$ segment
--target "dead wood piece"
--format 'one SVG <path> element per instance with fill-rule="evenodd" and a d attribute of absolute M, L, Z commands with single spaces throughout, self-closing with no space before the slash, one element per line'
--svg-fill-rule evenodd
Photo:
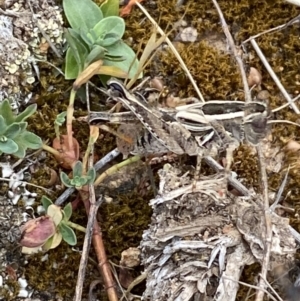
<path fill-rule="evenodd" d="M 143 239 L 140 245 L 142 262 L 147 273 L 146 288 L 143 297 L 148 300 L 177 300 L 182 301 L 197 297 L 204 300 L 235 300 L 239 280 L 244 267 L 255 262 L 262 262 L 265 251 L 265 225 L 264 212 L 260 206 L 262 197 L 258 194 L 251 197 L 238 197 L 228 194 L 224 196 L 219 194 L 219 185 L 220 177 L 210 176 L 198 182 L 195 191 L 185 188 L 191 186 L 187 176 L 181 174 L 174 168 L 168 166 L 163 170 L 159 171 L 160 179 L 160 195 L 150 201 L 153 211 L 152 221 L 148 230 L 144 232 Z M 289 229 L 288 220 L 272 213 L 271 217 L 273 236 L 269 269 L 275 267 L 277 263 L 284 264 L 291 262 L 296 251 L 295 241 Z"/>

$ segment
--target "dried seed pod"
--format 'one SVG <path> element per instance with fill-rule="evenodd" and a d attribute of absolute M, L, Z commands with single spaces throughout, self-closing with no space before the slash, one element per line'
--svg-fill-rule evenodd
<path fill-rule="evenodd" d="M 270 93 L 266 90 L 262 90 L 257 94 L 257 98 L 261 100 L 265 100 L 269 99 L 270 95 Z"/>
<path fill-rule="evenodd" d="M 262 80 L 262 76 L 260 72 L 255 68 L 254 67 L 250 67 L 250 69 L 248 77 L 248 84 L 250 88 L 254 86 L 254 85 L 258 86 L 260 85 Z"/>
<path fill-rule="evenodd" d="M 54 222 L 51 217 L 47 216 L 43 216 L 38 218 L 30 220 L 24 224 L 21 229 L 22 234 L 20 244 L 25 247 L 32 248 L 40 247 L 46 243 L 48 239 L 54 235 L 56 231 L 56 227 Z"/>
<path fill-rule="evenodd" d="M 287 143 L 286 147 L 286 151 L 287 150 L 291 152 L 297 152 L 300 148 L 300 144 L 297 142 L 293 140 L 291 140 Z"/>
<path fill-rule="evenodd" d="M 50 168 L 46 168 L 46 172 L 47 172 L 49 177 L 48 180 L 47 184 L 45 184 L 49 187 L 53 186 L 54 185 L 58 182 L 59 178 L 58 174 L 57 173 L 54 169 Z"/>
<path fill-rule="evenodd" d="M 162 91 L 164 90 L 164 84 L 162 79 L 158 77 L 153 77 L 155 78 L 151 79 L 149 84 L 151 88 L 157 89 L 157 90 L 161 92 Z"/>

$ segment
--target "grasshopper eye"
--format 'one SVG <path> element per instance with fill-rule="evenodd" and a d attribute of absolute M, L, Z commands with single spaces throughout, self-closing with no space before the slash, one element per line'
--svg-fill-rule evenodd
<path fill-rule="evenodd" d="M 267 118 L 264 116 L 255 116 L 251 122 L 251 125 L 254 133 L 264 133 L 266 131 L 267 123 Z"/>
<path fill-rule="evenodd" d="M 115 80 L 109 80 L 107 83 L 108 86 L 111 91 L 114 95 L 114 96 L 118 96 L 121 97 L 126 98 L 126 91 L 125 89 L 121 83 Z"/>
<path fill-rule="evenodd" d="M 270 127 L 268 124 L 268 120 L 267 116 L 264 116 L 260 114 L 259 114 L 255 116 L 251 115 L 251 119 L 244 123 L 244 127 L 245 135 L 246 140 L 253 145 L 257 145 L 261 139 L 265 138 L 269 131 Z"/>

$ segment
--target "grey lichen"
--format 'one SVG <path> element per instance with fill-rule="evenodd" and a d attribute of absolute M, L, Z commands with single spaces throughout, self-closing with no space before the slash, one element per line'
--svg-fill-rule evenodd
<path fill-rule="evenodd" d="M 32 2 L 30 7 L 27 1 L 20 0 L 7 8 L 0 17 L 0 72 L 1 76 L 0 85 L 0 101 L 7 97 L 17 107 L 24 102 L 23 100 L 30 89 L 27 87 L 35 83 L 38 76 L 38 69 L 36 59 L 41 60 L 46 60 L 51 48 L 55 50 L 56 54 L 62 53 L 63 43 L 63 21 L 61 13 L 62 9 L 55 5 L 54 1 L 49 0 L 45 1 L 36 1 Z"/>

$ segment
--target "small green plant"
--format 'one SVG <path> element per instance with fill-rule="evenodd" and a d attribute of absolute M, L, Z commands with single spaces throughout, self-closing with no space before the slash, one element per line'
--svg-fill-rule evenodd
<path fill-rule="evenodd" d="M 51 200 L 44 195 L 42 198 L 42 204 L 46 212 L 46 215 L 35 219 L 30 220 L 21 228 L 22 236 L 20 243 L 23 247 L 21 252 L 28 254 L 36 253 L 41 247 L 43 251 L 47 251 L 50 249 L 56 248 L 61 242 L 63 240 L 70 245 L 73 246 L 77 244 L 77 239 L 72 227 L 80 231 L 85 232 L 85 228 L 69 221 L 72 214 L 72 206 L 69 202 L 63 209 L 57 205 L 53 204 Z"/>
<path fill-rule="evenodd" d="M 62 125 L 65 121 L 67 113 L 66 111 L 63 112 L 57 115 L 54 123 L 54 126 L 57 139 L 59 139 L 60 138 L 60 134 L 59 127 L 62 126 Z"/>
<path fill-rule="evenodd" d="M 135 53 L 122 39 L 125 29 L 125 23 L 123 19 L 118 17 L 119 7 L 118 0 L 107 0 L 100 7 L 91 0 L 82 0 L 78 1 L 70 0 L 64 0 L 63 5 L 66 16 L 72 28 L 66 29 L 65 34 L 69 47 L 67 51 L 65 74 L 66 79 L 74 79 L 90 65 L 94 62 L 101 60 L 104 67 L 110 66 L 112 68 L 104 68 L 105 71 L 98 73 L 109 75 L 115 75 L 118 69 L 124 72 L 129 72 L 128 78 L 133 77 L 137 70 L 138 64 Z"/>
<path fill-rule="evenodd" d="M 8 100 L 4 100 L 0 105 L 0 155 L 4 153 L 13 155 L 20 158 L 24 158 L 26 153 L 27 148 L 33 149 L 37 149 L 42 146 L 42 142 L 41 138 L 34 134 L 26 130 L 28 123 L 24 121 L 33 114 L 37 110 L 37 105 L 33 104 L 29 106 L 21 113 L 17 115 L 14 114 Z"/>
<path fill-rule="evenodd" d="M 78 190 L 80 190 L 83 186 L 88 185 L 94 183 L 96 176 L 96 172 L 94 168 L 89 169 L 86 175 L 84 174 L 83 173 L 83 166 L 81 161 L 77 161 L 74 166 L 73 169 L 73 178 L 70 179 L 66 173 L 62 172 L 60 173 L 60 177 L 63 184 L 67 187 L 74 187 Z"/>

